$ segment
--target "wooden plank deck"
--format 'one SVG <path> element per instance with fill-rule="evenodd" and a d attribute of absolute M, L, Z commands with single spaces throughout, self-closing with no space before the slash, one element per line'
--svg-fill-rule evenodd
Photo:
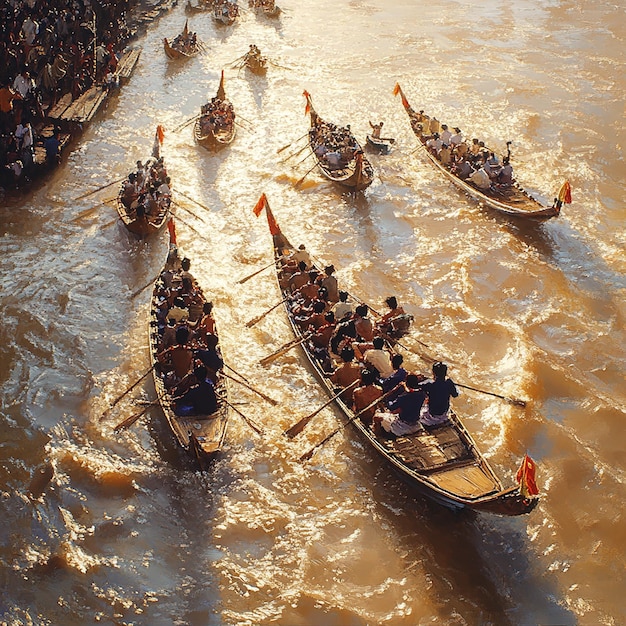
<path fill-rule="evenodd" d="M 72 102 L 72 97 L 70 93 L 65 93 L 58 101 L 48 112 L 47 117 L 51 119 L 59 119 L 62 114 Z"/>
<path fill-rule="evenodd" d="M 125 82 L 129 79 L 138 61 L 142 51 L 141 47 L 140 48 L 129 49 L 125 51 L 119 60 L 116 73 L 119 78 L 120 82 Z"/>
<path fill-rule="evenodd" d="M 61 114 L 57 119 L 63 121 L 78 123 L 85 123 L 90 121 L 96 114 L 100 107 L 110 94 L 100 86 L 93 86 L 70 104 Z"/>
<path fill-rule="evenodd" d="M 389 442 L 388 448 L 391 453 L 395 454 L 410 467 L 419 472 L 436 470 L 448 466 L 455 465 L 473 458 L 472 452 L 454 427 L 450 425 L 445 425 L 434 429 L 421 431 L 412 435 L 400 437 Z"/>

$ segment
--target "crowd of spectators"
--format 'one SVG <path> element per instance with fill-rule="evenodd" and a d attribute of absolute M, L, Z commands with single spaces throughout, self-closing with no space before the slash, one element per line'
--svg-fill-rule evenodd
<path fill-rule="evenodd" d="M 70 93 L 74 99 L 115 71 L 120 50 L 125 46 L 131 34 L 126 19 L 127 12 L 137 0 L 8 0 L 0 5 L 0 166 L 4 179 L 0 184 L 12 182 L 8 178 L 28 174 L 33 165 L 34 147 L 49 110 L 63 94 Z M 22 132 L 28 123 L 31 129 L 26 133 Z"/>

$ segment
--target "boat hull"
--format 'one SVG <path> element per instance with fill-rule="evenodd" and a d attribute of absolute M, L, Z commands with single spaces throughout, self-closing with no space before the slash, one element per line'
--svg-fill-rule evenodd
<path fill-rule="evenodd" d="M 166 38 L 164 40 L 164 50 L 167 57 L 172 60 L 180 60 L 189 59 L 195 57 L 199 53 L 199 48 L 194 49 L 192 52 L 186 52 L 172 46 Z"/>
<path fill-rule="evenodd" d="M 391 465 L 396 473 L 417 492 L 446 507 L 455 510 L 468 509 L 510 516 L 526 514 L 533 510 L 537 504 L 537 498 L 523 498 L 517 486 L 505 490 L 500 481 L 486 460 L 480 453 L 470 434 L 456 414 L 452 413 L 448 422 L 433 429 L 391 440 L 377 436 L 372 429 L 356 417 L 354 411 L 340 397 L 334 401 L 345 417 L 344 424 L 350 423 L 372 450 Z M 316 377 L 329 396 L 334 397 L 337 391 L 305 340 L 300 343 L 303 353 Z M 285 287 L 286 281 L 278 269 L 277 278 L 284 300 L 284 307 L 293 332 L 299 341 L 305 339 L 303 332 L 291 314 L 289 306 L 289 290 Z M 281 260 L 295 251 L 281 231 L 273 235 L 274 253 L 277 269 L 282 266 Z"/>
<path fill-rule="evenodd" d="M 149 331 L 149 343 L 154 382 L 158 401 L 172 433 L 177 443 L 201 470 L 205 470 L 222 448 L 226 436 L 229 416 L 227 379 L 219 375 L 215 388 L 218 399 L 218 410 L 210 415 L 196 415 L 181 417 L 175 414 L 172 398 L 165 384 L 158 355 L 161 350 L 160 320 L 158 314 L 163 272 L 171 267 L 171 259 L 178 254 L 175 246 L 170 244 L 168 259 L 160 276 L 155 283 L 151 299 Z"/>
<path fill-rule="evenodd" d="M 439 160 L 436 156 L 429 151 L 425 144 L 426 138 L 422 131 L 419 118 L 398 86 L 396 87 L 402 98 L 402 103 L 411 123 L 411 127 L 419 143 L 418 149 L 430 162 L 439 171 L 458 188 L 476 200 L 482 205 L 494 210 L 506 216 L 535 221 L 544 221 L 560 215 L 560 208 L 556 206 L 546 206 L 533 197 L 516 182 L 511 185 L 494 185 L 488 190 L 482 190 L 469 181 L 461 179 L 443 164 Z"/>
<path fill-rule="evenodd" d="M 371 135 L 369 133 L 366 137 L 366 143 L 368 147 L 372 150 L 382 154 L 386 154 L 390 152 L 393 141 L 391 141 L 388 139 L 375 138 Z"/>

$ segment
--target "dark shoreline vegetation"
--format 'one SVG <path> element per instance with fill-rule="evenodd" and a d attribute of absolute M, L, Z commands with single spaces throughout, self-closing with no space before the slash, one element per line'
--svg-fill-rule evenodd
<path fill-rule="evenodd" d="M 88 5 L 70 0 L 9 0 L 0 12 L 0 199 L 30 190 L 70 152 L 72 144 L 120 85 L 129 79 L 141 53 L 141 48 L 133 48 L 130 44 L 147 30 L 149 24 L 176 5 L 179 0 L 158 0 L 151 4 L 143 0 L 94 0 Z"/>

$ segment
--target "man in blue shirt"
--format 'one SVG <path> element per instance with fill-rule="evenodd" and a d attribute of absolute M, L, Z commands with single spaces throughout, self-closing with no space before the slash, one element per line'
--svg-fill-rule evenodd
<path fill-rule="evenodd" d="M 414 374 L 408 374 L 404 386 L 405 391 L 388 403 L 389 412 L 377 413 L 374 417 L 374 422 L 381 427 L 382 431 L 375 427 L 376 432 L 385 432 L 398 436 L 410 434 L 417 432 L 423 428 L 420 422 L 420 412 L 426 397 L 425 393 L 420 387 L 420 378 Z"/>
<path fill-rule="evenodd" d="M 447 377 L 447 365 L 441 362 L 435 362 L 432 367 L 434 380 L 423 383 L 421 385 L 428 398 L 428 408 L 421 417 L 421 423 L 426 426 L 433 426 L 447 422 L 450 406 L 450 397 L 457 397 L 459 393 L 453 381 Z"/>
<path fill-rule="evenodd" d="M 207 369 L 203 366 L 199 366 L 195 368 L 194 373 L 197 383 L 191 387 L 182 395 L 174 398 L 176 415 L 182 416 L 201 415 L 209 415 L 215 412 L 218 408 L 216 395 L 213 382 L 207 378 Z"/>

